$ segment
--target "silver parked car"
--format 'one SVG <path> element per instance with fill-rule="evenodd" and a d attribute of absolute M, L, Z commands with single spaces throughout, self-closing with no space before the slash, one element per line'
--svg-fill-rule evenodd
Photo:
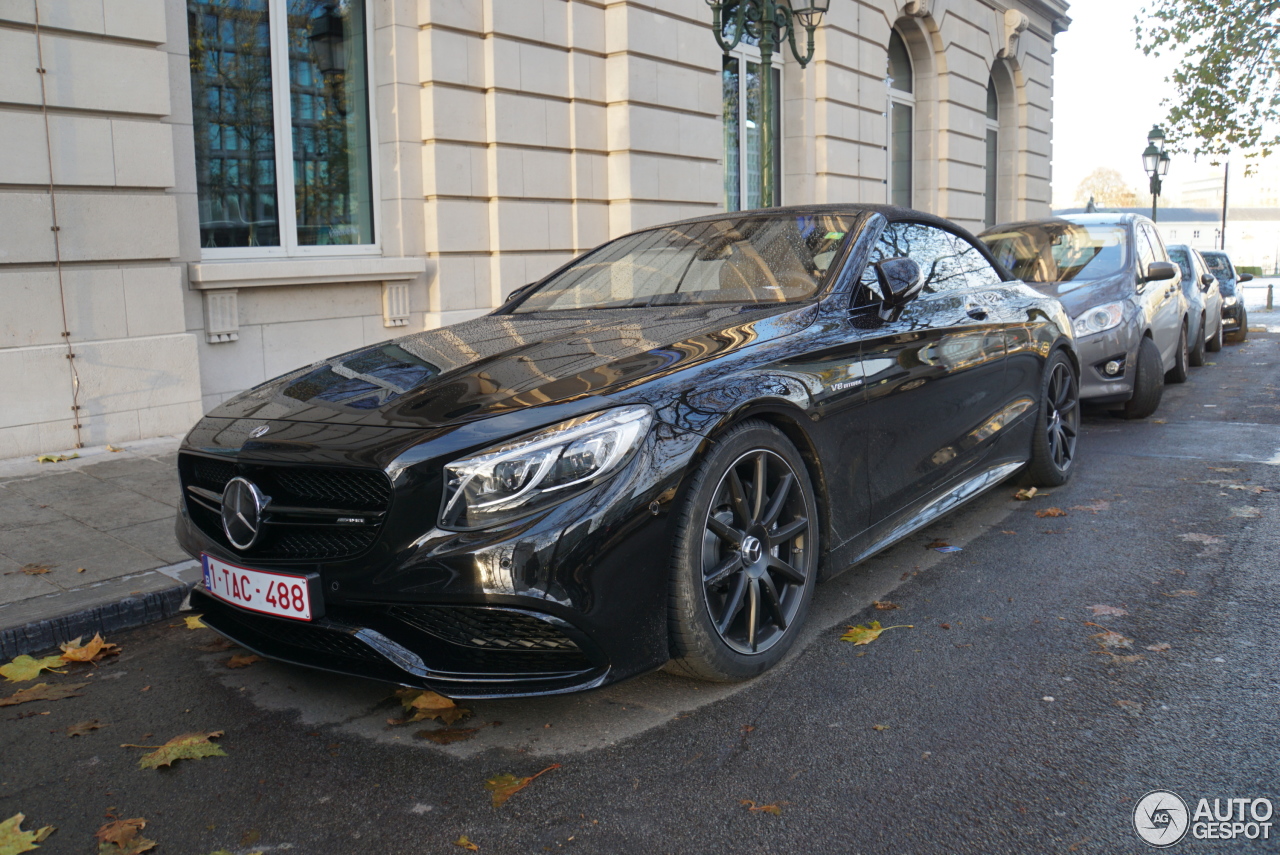
<path fill-rule="evenodd" d="M 1169 256 L 1179 265 L 1182 275 L 1182 288 L 1188 304 L 1190 340 L 1189 362 L 1194 368 L 1205 365 L 1205 352 L 1219 352 L 1223 346 L 1224 327 L 1222 315 L 1223 299 L 1217 279 L 1209 270 L 1207 263 L 1199 251 L 1186 245 L 1177 244 L 1168 246 Z"/>
<path fill-rule="evenodd" d="M 1165 382 L 1185 382 L 1189 365 L 1188 304 L 1181 286 L 1181 271 L 1172 261 L 1151 220 L 1136 214 L 1086 214 L 996 226 L 980 235 L 999 262 L 1020 279 L 1045 294 L 1059 299 L 1072 318 L 1081 361 L 1080 398 L 1091 403 L 1114 406 L 1128 418 L 1145 418 L 1157 410 Z"/>

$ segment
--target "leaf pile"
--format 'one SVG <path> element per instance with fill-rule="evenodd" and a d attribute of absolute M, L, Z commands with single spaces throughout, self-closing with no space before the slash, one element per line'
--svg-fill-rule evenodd
<path fill-rule="evenodd" d="M 877 639 L 883 632 L 896 628 L 914 628 L 913 625 L 899 625 L 887 627 L 882 627 L 879 621 L 871 621 L 869 625 L 862 625 L 850 626 L 840 640 L 851 642 L 855 645 L 866 645 Z"/>
<path fill-rule="evenodd" d="M 494 807 L 499 807 L 517 793 L 526 787 L 536 778 L 554 769 L 560 768 L 560 764 L 556 763 L 529 777 L 520 777 L 509 774 L 498 775 L 485 781 L 485 789 L 492 793 L 492 803 Z"/>
<path fill-rule="evenodd" d="M 53 826 L 45 826 L 33 832 L 26 832 L 21 829 L 21 825 L 25 818 L 25 814 L 18 813 L 0 823 L 0 853 L 7 855 L 16 855 L 38 848 L 38 844 L 43 841 L 56 830 Z"/>
<path fill-rule="evenodd" d="M 157 842 L 140 836 L 141 830 L 148 824 L 144 818 L 133 818 L 131 819 L 117 820 L 103 825 L 94 835 L 99 842 L 99 855 L 134 855 L 153 849 Z"/>
<path fill-rule="evenodd" d="M 470 716 L 471 710 L 459 707 L 450 699 L 430 690 L 418 690 L 409 688 L 397 690 L 395 694 L 407 714 L 404 719 L 389 719 L 388 723 L 394 725 L 418 722 L 428 719 L 437 719 L 446 725 L 451 725 Z"/>

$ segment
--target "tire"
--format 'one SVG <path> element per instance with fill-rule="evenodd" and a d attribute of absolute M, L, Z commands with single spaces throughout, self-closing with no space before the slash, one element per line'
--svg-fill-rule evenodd
<path fill-rule="evenodd" d="M 1170 384 L 1177 384 L 1185 382 L 1188 377 L 1188 367 L 1189 359 L 1187 322 L 1185 318 L 1181 328 L 1179 343 L 1175 355 L 1175 364 L 1165 375 L 1165 383 Z"/>
<path fill-rule="evenodd" d="M 668 613 L 671 660 L 666 670 L 682 676 L 720 682 L 736 682 L 757 676 L 775 665 L 790 649 L 808 612 L 816 582 L 820 549 L 816 500 L 808 472 L 798 451 L 778 429 L 760 421 L 746 421 L 729 429 L 697 467 L 676 517 L 676 543 L 672 561 Z"/>
<path fill-rule="evenodd" d="M 1143 337 L 1137 355 L 1133 396 L 1123 405 L 1122 414 L 1127 419 L 1140 419 L 1148 417 L 1157 410 L 1162 397 L 1164 376 L 1161 370 L 1161 361 L 1158 349 L 1150 338 Z"/>
<path fill-rule="evenodd" d="M 1242 343 L 1247 340 L 1248 332 L 1248 319 L 1247 312 L 1242 305 L 1239 314 L 1239 327 L 1228 336 L 1228 340 L 1234 343 Z"/>
<path fill-rule="evenodd" d="M 1224 337 L 1223 322 L 1220 317 L 1218 323 L 1214 336 L 1207 341 L 1205 347 L 1208 352 L 1215 353 L 1221 351 L 1223 344 Z"/>
<path fill-rule="evenodd" d="M 1040 404 L 1031 445 L 1031 458 L 1020 480 L 1027 486 L 1048 487 L 1060 486 L 1069 480 L 1074 466 L 1080 417 L 1079 381 L 1072 363 L 1063 351 L 1055 351 L 1046 364 L 1041 386 Z"/>
<path fill-rule="evenodd" d="M 1207 321 L 1204 315 L 1202 315 L 1199 333 L 1196 337 L 1196 341 L 1195 346 L 1190 349 L 1188 356 L 1189 365 L 1193 367 L 1203 367 L 1205 362 L 1206 342 L 1205 336 L 1207 328 L 1206 325 Z"/>

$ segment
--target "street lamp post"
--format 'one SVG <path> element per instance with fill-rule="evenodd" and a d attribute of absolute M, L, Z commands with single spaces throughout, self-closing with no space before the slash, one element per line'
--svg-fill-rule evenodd
<path fill-rule="evenodd" d="M 1164 150 L 1164 135 L 1159 126 L 1154 126 L 1148 135 L 1148 145 L 1142 155 L 1143 166 L 1150 179 L 1150 190 L 1152 197 L 1152 218 L 1153 222 L 1157 221 L 1157 201 L 1162 189 L 1162 177 L 1167 175 L 1171 158 Z"/>
<path fill-rule="evenodd" d="M 774 192 L 773 85 L 771 69 L 773 55 L 783 43 L 787 44 L 802 69 L 812 60 L 815 50 L 814 34 L 832 0 L 704 0 L 713 12 L 713 33 L 718 44 L 727 55 L 747 36 L 756 41 L 760 50 L 762 125 L 760 130 L 762 161 L 762 206 L 768 207 L 775 205 Z M 801 53 L 796 42 L 796 21 L 803 27 L 806 35 L 806 51 Z M 731 24 L 726 36 L 726 23 Z"/>

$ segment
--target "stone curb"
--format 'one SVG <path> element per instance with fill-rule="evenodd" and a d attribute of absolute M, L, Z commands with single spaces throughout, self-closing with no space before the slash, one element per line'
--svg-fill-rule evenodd
<path fill-rule="evenodd" d="M 201 572 L 199 562 L 192 560 L 107 581 L 82 588 L 31 598 L 0 606 L 0 659 L 11 659 L 16 656 L 56 650 L 59 645 L 80 637 L 91 637 L 95 633 L 110 634 L 172 617 L 184 607 L 190 590 L 200 580 Z"/>

